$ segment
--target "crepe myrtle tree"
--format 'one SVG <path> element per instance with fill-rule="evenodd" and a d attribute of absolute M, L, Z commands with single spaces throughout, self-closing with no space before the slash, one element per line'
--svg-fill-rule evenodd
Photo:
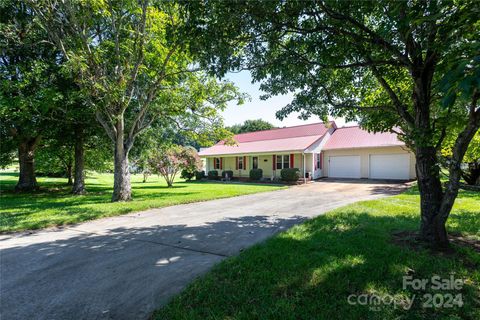
<path fill-rule="evenodd" d="M 266 98 L 279 94 L 294 93 L 293 101 L 277 112 L 277 117 L 282 118 L 293 112 L 300 112 L 302 119 L 314 115 L 326 119 L 328 115 L 345 117 L 349 120 L 358 120 L 364 128 L 377 132 L 395 130 L 415 154 L 417 175 L 421 201 L 420 238 L 435 246 L 448 246 L 448 239 L 445 225 L 457 195 L 461 173 L 460 165 L 470 142 L 480 126 L 480 109 L 478 105 L 480 94 L 479 20 L 480 8 L 476 0 L 456 1 L 317 1 L 185 1 L 186 14 L 190 20 L 190 31 L 197 39 L 195 50 L 201 57 L 203 65 L 216 75 L 223 75 L 228 71 L 250 70 L 255 81 L 260 81 Z M 454 139 L 447 183 L 443 187 L 440 177 L 439 152 L 446 134 L 453 125 L 461 128 Z"/>
<path fill-rule="evenodd" d="M 173 146 L 165 147 L 152 153 L 149 158 L 148 162 L 152 172 L 162 176 L 167 183 L 168 187 L 172 187 L 176 176 L 182 170 L 191 170 L 195 171 L 200 169 L 202 165 L 201 161 L 195 149 L 176 145 L 171 145 Z"/>
<path fill-rule="evenodd" d="M 69 0 L 65 1 L 44 0 L 28 2 L 34 7 L 41 24 L 48 32 L 50 39 L 62 52 L 70 68 L 77 76 L 77 81 L 80 87 L 90 93 L 88 100 L 96 108 L 96 116 L 114 145 L 114 186 L 112 201 L 125 201 L 131 199 L 131 190 L 128 157 L 137 136 L 159 118 L 177 117 L 179 113 L 186 112 L 185 108 L 177 109 L 165 105 L 170 90 L 175 90 L 187 75 L 197 71 L 189 53 L 186 38 L 180 32 L 182 24 L 177 4 L 172 2 L 143 0 L 101 1 L 90 0 L 82 1 Z"/>

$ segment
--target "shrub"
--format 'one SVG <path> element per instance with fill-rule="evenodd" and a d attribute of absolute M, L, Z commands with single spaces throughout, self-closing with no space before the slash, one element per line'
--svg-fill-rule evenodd
<path fill-rule="evenodd" d="M 218 171 L 216 170 L 212 170 L 208 172 L 208 179 L 215 180 L 219 179 L 218 178 Z"/>
<path fill-rule="evenodd" d="M 195 175 L 196 180 L 203 180 L 201 179 L 205 178 L 205 171 L 197 171 L 196 170 Z"/>
<path fill-rule="evenodd" d="M 226 178 L 226 175 L 228 175 L 229 179 L 232 179 L 233 177 L 233 171 L 231 170 L 225 170 L 223 171 L 222 172 L 222 178 Z"/>
<path fill-rule="evenodd" d="M 286 168 L 281 170 L 281 179 L 285 181 L 292 182 L 297 181 L 300 177 L 298 168 Z"/>
<path fill-rule="evenodd" d="M 249 176 L 251 180 L 260 180 L 263 176 L 263 170 L 261 169 L 253 169 L 249 171 Z"/>
<path fill-rule="evenodd" d="M 181 178 L 183 179 L 187 179 L 185 180 L 189 181 L 195 176 L 195 172 L 191 172 L 193 171 L 187 169 L 183 169 L 181 172 Z"/>

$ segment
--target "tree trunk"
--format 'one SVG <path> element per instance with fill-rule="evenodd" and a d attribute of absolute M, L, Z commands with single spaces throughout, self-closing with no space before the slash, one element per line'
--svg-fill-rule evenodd
<path fill-rule="evenodd" d="M 83 131 L 82 127 L 78 126 L 75 130 L 75 156 L 74 154 L 75 160 L 75 173 L 74 184 L 72 188 L 72 193 L 75 194 L 80 195 L 85 193 L 84 170 L 84 148 Z"/>
<path fill-rule="evenodd" d="M 449 180 L 446 186 L 439 212 L 437 219 L 437 224 L 444 226 L 452 209 L 459 190 L 461 175 L 461 164 L 470 143 L 480 126 L 480 110 L 476 111 L 476 103 L 478 96 L 474 95 L 472 106 L 471 116 L 467 125 L 463 131 L 458 136 L 453 147 L 452 158 L 449 165 Z M 436 239 L 442 247 L 448 243 L 448 239 L 439 238 L 441 239 Z"/>
<path fill-rule="evenodd" d="M 440 177 L 440 169 L 437 160 L 436 151 L 434 147 L 417 147 L 416 152 L 416 167 L 421 206 L 421 218 L 420 233 L 421 239 L 433 245 L 445 245 L 444 241 L 448 242 L 445 224 L 438 219 L 439 211 L 443 197 L 442 187 Z"/>
<path fill-rule="evenodd" d="M 130 175 L 128 165 L 128 152 L 125 152 L 123 147 L 121 150 L 116 149 L 115 153 L 114 176 L 114 191 L 112 197 L 112 201 L 127 201 L 131 200 L 131 190 Z"/>
<path fill-rule="evenodd" d="M 35 166 L 34 162 L 35 150 L 39 137 L 31 138 L 32 139 L 23 140 L 19 143 L 18 150 L 19 166 L 20 170 L 18 183 L 15 187 L 15 191 L 20 192 L 37 190 L 38 186 L 35 175 Z"/>
<path fill-rule="evenodd" d="M 67 178 L 68 178 L 67 185 L 73 185 L 72 168 L 72 164 L 70 163 L 66 166 L 66 170 Z"/>
<path fill-rule="evenodd" d="M 115 146 L 114 167 L 114 191 L 112 197 L 112 201 L 131 201 L 131 188 L 129 168 L 128 159 L 128 155 L 130 147 L 125 144 L 124 131 L 124 120 L 122 115 L 116 124 Z M 129 146 L 133 144 L 129 142 Z"/>
<path fill-rule="evenodd" d="M 472 185 L 479 185 L 480 183 L 480 160 L 479 162 L 475 162 L 467 163 L 468 167 L 461 172 L 463 178 L 466 182 L 467 184 Z"/>

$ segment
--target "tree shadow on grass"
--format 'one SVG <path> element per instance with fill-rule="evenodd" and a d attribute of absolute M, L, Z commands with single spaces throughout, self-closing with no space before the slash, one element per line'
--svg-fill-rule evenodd
<path fill-rule="evenodd" d="M 54 202 L 47 194 L 41 197 L 31 198 L 26 198 L 21 200 L 14 198 L 7 201 L 1 197 L 3 212 L 0 212 L 0 227 L 5 230 L 13 229 L 20 230 L 37 229 L 57 225 L 62 225 L 81 222 L 107 216 L 127 214 L 134 211 L 138 211 L 136 204 L 146 201 L 167 199 L 173 193 L 163 192 L 157 192 L 149 194 L 134 194 L 135 202 L 117 203 L 112 203 L 110 195 L 106 196 L 95 196 L 90 194 L 85 196 L 73 196 L 65 197 L 64 202 L 60 196 Z M 192 196 L 196 192 L 177 192 L 173 195 L 177 197 L 187 197 Z M 153 206 L 160 207 L 170 204 L 168 203 L 155 203 L 140 210 L 147 209 Z M 103 208 L 97 207 L 103 203 L 107 206 L 116 206 L 110 210 L 102 210 Z M 40 213 L 47 212 L 44 217 Z M 53 210 L 56 212 L 48 212 L 49 210 Z"/>
<path fill-rule="evenodd" d="M 381 217 L 353 211 L 319 217 L 267 241 L 221 264 L 205 277 L 197 281 L 166 307 L 156 313 L 156 319 L 175 319 L 179 318 L 200 319 L 244 318 L 321 319 L 417 319 L 446 318 L 476 319 L 480 308 L 478 298 L 480 291 L 477 282 L 480 276 L 478 261 L 470 261 L 467 268 L 458 258 L 433 256 L 428 250 L 416 252 L 395 245 L 390 241 L 391 231 L 401 226 L 417 227 L 418 220 L 407 216 Z M 458 278 L 470 280 L 460 291 L 451 293 L 462 293 L 464 307 L 426 309 L 422 307 L 424 293 L 439 293 L 431 290 L 421 291 L 402 288 L 404 276 L 410 275 L 417 279 L 430 279 L 435 274 L 447 279 L 452 273 Z M 387 295 L 395 296 L 398 304 L 361 305 L 355 298 L 363 294 L 383 297 Z M 406 299 L 415 297 L 411 309 L 405 311 Z M 355 304 L 349 304 L 347 298 L 352 295 Z M 468 212 L 463 214 L 479 217 L 477 213 Z M 444 294 L 450 291 L 439 291 Z"/>

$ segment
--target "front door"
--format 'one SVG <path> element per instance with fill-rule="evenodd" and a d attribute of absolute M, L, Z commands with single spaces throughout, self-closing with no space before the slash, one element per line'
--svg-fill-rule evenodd
<path fill-rule="evenodd" d="M 252 157 L 252 168 L 254 169 L 258 169 L 258 157 Z"/>

